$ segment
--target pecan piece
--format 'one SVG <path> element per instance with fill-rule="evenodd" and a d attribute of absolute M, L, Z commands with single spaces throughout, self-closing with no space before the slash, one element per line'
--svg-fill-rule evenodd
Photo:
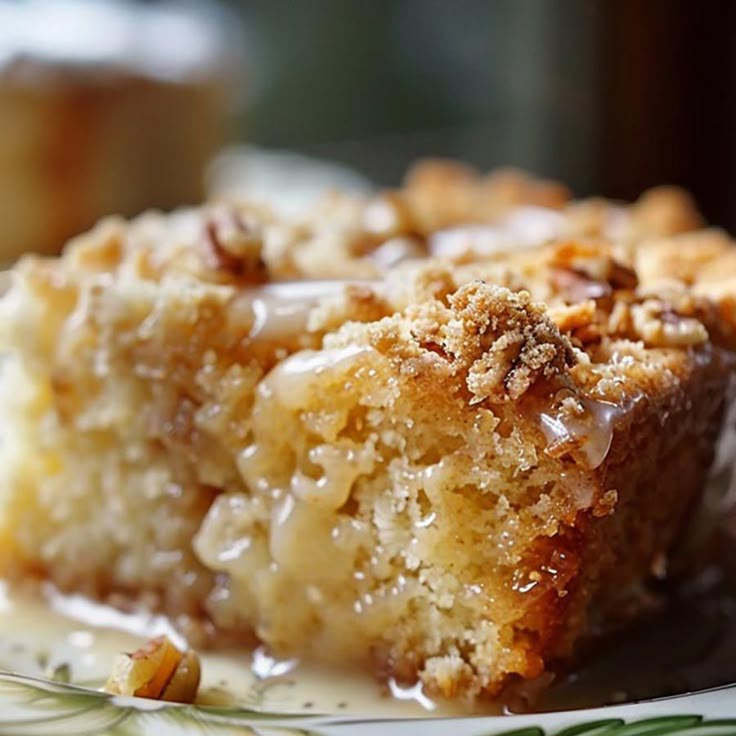
<path fill-rule="evenodd" d="M 198 655 L 191 650 L 179 651 L 165 635 L 151 640 L 133 653 L 125 653 L 118 656 L 113 665 L 113 670 L 104 688 L 107 693 L 148 698 L 172 702 L 193 703 L 200 683 L 200 665 Z"/>

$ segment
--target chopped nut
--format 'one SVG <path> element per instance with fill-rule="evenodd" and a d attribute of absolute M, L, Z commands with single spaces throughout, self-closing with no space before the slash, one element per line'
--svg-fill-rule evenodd
<path fill-rule="evenodd" d="M 524 393 L 539 379 L 563 372 L 575 362 L 571 343 L 550 319 L 543 308 L 532 302 L 527 292 L 516 293 L 480 282 L 475 282 L 462 287 L 449 297 L 452 319 L 443 327 L 442 346 L 458 367 L 467 368 L 467 387 L 473 395 L 472 403 L 487 400 L 502 402 L 516 399 Z"/>
<path fill-rule="evenodd" d="M 625 335 L 630 333 L 634 330 L 631 324 L 631 312 L 630 305 L 623 301 L 616 301 L 609 316 L 607 329 L 609 334 L 614 335 Z"/>
<path fill-rule="evenodd" d="M 148 698 L 174 702 L 190 703 L 194 701 L 200 683 L 200 665 L 198 656 L 191 649 L 183 652 L 176 648 L 165 635 L 149 641 L 145 646 L 130 654 L 122 654 L 117 657 L 113 665 L 113 671 L 104 688 L 107 693 Z"/>
<path fill-rule="evenodd" d="M 593 280 L 585 273 L 572 269 L 555 268 L 550 271 L 550 281 L 554 290 L 565 296 L 569 302 L 577 303 L 586 300 L 604 299 L 612 294 L 611 286 L 605 281 Z"/>
<path fill-rule="evenodd" d="M 552 320 L 563 333 L 570 333 L 578 329 L 589 326 L 595 319 L 596 315 L 596 306 L 594 300 L 587 300 L 569 306 L 553 307 L 549 309 L 549 315 Z"/>
<path fill-rule="evenodd" d="M 246 222 L 242 214 L 233 208 L 220 207 L 213 210 L 205 222 L 202 240 L 204 262 L 208 267 L 216 271 L 224 271 L 236 275 L 258 275 L 263 267 L 261 259 L 262 241 L 261 233 L 251 224 Z"/>
<path fill-rule="evenodd" d="M 637 274 L 629 267 L 617 261 L 608 246 L 578 241 L 568 241 L 555 246 L 551 263 L 550 282 L 554 290 L 570 301 L 575 302 L 591 299 L 608 299 L 615 291 L 635 289 L 638 284 Z"/>
<path fill-rule="evenodd" d="M 699 344 L 705 342 L 708 338 L 708 333 L 704 325 L 698 319 L 682 316 L 670 309 L 657 300 L 649 299 L 640 304 L 632 305 L 631 311 L 633 327 L 638 336 L 648 345 L 656 347 L 680 347 Z"/>
<path fill-rule="evenodd" d="M 166 685 L 159 699 L 170 702 L 193 702 L 196 696 L 201 676 L 200 660 L 197 654 L 191 650 L 187 650 L 184 654 L 172 677 Z"/>
<path fill-rule="evenodd" d="M 615 290 L 634 290 L 638 285 L 638 278 L 635 271 L 629 267 L 611 259 L 610 268 L 608 275 L 608 282 Z"/>

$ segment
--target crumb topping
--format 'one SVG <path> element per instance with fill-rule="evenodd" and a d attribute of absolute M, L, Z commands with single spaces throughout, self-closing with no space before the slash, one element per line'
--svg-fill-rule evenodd
<path fill-rule="evenodd" d="M 443 347 L 458 365 L 467 371 L 466 383 L 474 398 L 472 403 L 488 400 L 493 402 L 515 400 L 522 396 L 539 377 L 550 378 L 575 363 L 572 346 L 547 315 L 544 306 L 532 302 L 528 293 L 511 291 L 480 282 L 465 285 L 449 298 L 452 317 L 440 331 Z"/>

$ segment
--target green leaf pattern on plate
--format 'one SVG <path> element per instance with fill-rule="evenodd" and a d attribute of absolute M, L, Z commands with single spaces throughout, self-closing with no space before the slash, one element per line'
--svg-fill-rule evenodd
<path fill-rule="evenodd" d="M 478 719 L 388 719 L 372 720 L 310 714 L 282 714 L 257 711 L 252 709 L 181 705 L 137 698 L 125 698 L 68 684 L 0 672 L 0 736 L 137 736 L 145 734 L 187 736 L 236 736 L 284 736 L 301 734 L 305 736 L 360 736 L 371 733 L 402 736 L 427 733 L 466 734 L 470 736 L 669 736 L 736 736 L 736 719 L 708 719 L 698 715 L 677 715 L 626 721 L 619 719 L 598 719 L 559 729 L 533 725 L 519 728 L 502 728 L 500 718 Z M 484 721 L 492 727 L 476 726 Z M 540 723 L 546 718 L 540 714 Z"/>

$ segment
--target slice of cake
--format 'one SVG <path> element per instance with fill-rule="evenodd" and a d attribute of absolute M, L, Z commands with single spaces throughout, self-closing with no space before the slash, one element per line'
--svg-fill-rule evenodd
<path fill-rule="evenodd" d="M 633 595 L 674 543 L 702 489 L 718 434 L 732 368 L 729 290 L 697 266 L 700 249 L 713 249 L 711 233 L 688 235 L 681 271 L 671 268 L 666 238 L 699 222 L 682 194 L 661 192 L 629 208 L 604 202 L 568 203 L 557 186 L 517 177 L 513 197 L 468 174 L 459 184 L 447 177 L 441 198 L 455 197 L 452 211 L 433 215 L 415 177 L 404 189 L 369 199 L 334 199 L 307 220 L 284 222 L 244 204 L 220 204 L 169 216 L 147 215 L 129 224 L 111 219 L 69 245 L 59 259 L 26 258 L 12 271 L 12 286 L 0 305 L 3 350 L 0 510 L 0 568 L 9 579 L 46 578 L 60 588 L 126 604 L 142 604 L 168 612 L 193 637 L 259 639 L 277 656 L 300 656 L 369 668 L 381 679 L 421 680 L 432 693 L 469 698 L 493 694 L 518 678 L 534 678 L 573 654 L 578 642 L 605 629 L 622 598 Z M 716 257 L 733 261 L 730 243 Z"/>

